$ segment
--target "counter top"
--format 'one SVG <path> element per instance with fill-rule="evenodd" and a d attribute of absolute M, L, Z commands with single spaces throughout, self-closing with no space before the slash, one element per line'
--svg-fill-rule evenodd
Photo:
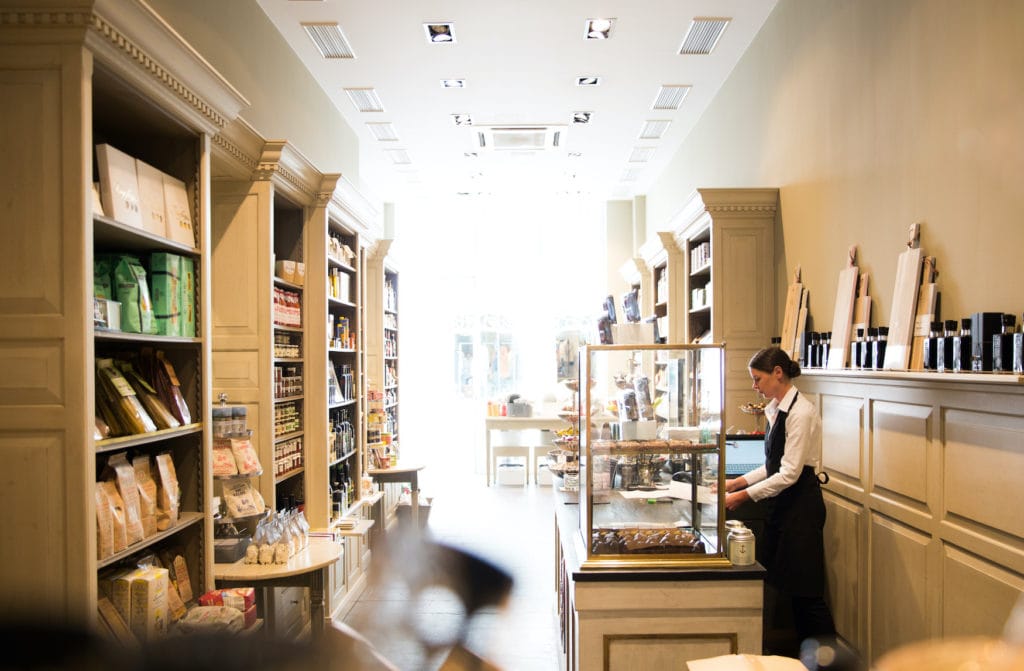
<path fill-rule="evenodd" d="M 764 580 L 766 570 L 759 564 L 748 566 L 733 566 L 718 568 L 618 568 L 582 570 L 579 557 L 585 553 L 579 529 L 579 506 L 577 493 L 556 491 L 553 495 L 558 536 L 567 570 L 575 582 L 640 582 L 663 581 Z"/>

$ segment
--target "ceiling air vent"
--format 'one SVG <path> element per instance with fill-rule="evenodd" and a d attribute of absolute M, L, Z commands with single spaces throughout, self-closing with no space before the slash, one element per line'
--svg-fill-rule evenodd
<path fill-rule="evenodd" d="M 642 169 L 643 168 L 637 167 L 630 167 L 625 170 L 620 177 L 620 181 L 625 182 L 632 182 L 636 181 Z"/>
<path fill-rule="evenodd" d="M 524 125 L 522 126 L 499 126 L 477 127 L 476 135 L 479 148 L 497 152 L 536 152 L 557 149 L 560 145 L 561 126 L 539 125 Z"/>
<path fill-rule="evenodd" d="M 366 124 L 377 141 L 396 141 L 399 139 L 394 125 L 390 122 L 372 122 Z"/>
<path fill-rule="evenodd" d="M 689 85 L 663 85 L 660 89 L 654 102 L 652 109 L 657 110 L 677 110 L 687 96 L 691 88 Z"/>
<path fill-rule="evenodd" d="M 628 160 L 631 163 L 643 163 L 649 161 L 653 156 L 656 150 L 654 147 L 635 147 L 632 152 Z"/>
<path fill-rule="evenodd" d="M 679 52 L 682 55 L 705 55 L 710 54 L 717 44 L 722 34 L 732 18 L 706 17 L 697 17 L 692 20 Z"/>
<path fill-rule="evenodd" d="M 404 149 L 390 149 L 392 150 L 385 150 L 388 157 L 394 165 L 408 165 L 412 162 L 408 152 Z"/>
<path fill-rule="evenodd" d="M 324 58 L 329 59 L 351 59 L 355 57 L 352 49 L 337 23 L 301 23 L 302 26 Z"/>
<path fill-rule="evenodd" d="M 661 139 L 671 123 L 669 120 L 647 120 L 642 129 L 639 138 L 644 140 Z"/>
<path fill-rule="evenodd" d="M 357 110 L 361 112 L 383 112 L 384 110 L 382 103 L 374 88 L 346 88 L 345 91 L 352 101 Z"/>

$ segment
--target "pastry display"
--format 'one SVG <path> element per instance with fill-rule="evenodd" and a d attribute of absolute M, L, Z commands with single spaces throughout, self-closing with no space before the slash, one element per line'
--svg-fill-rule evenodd
<path fill-rule="evenodd" d="M 660 554 L 705 553 L 704 543 L 692 533 L 678 528 L 641 529 L 637 528 L 619 529 L 600 528 L 593 531 L 592 538 L 592 553 L 597 554 Z"/>

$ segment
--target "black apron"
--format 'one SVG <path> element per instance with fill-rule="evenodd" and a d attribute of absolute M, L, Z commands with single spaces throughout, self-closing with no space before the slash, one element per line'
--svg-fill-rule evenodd
<path fill-rule="evenodd" d="M 825 509 L 819 483 L 812 467 L 805 465 L 797 481 L 775 496 L 764 500 L 767 508 L 762 556 L 766 565 L 768 582 L 793 596 L 814 597 L 823 596 L 825 584 L 823 530 L 825 519 Z M 767 476 L 771 476 L 779 472 L 786 445 L 786 418 L 796 401 L 796 396 L 785 412 L 780 409 L 770 429 L 765 444 Z"/>

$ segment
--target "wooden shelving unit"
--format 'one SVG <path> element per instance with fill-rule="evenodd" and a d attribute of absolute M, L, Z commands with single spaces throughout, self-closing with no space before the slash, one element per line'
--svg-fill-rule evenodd
<path fill-rule="evenodd" d="M 6 326 L 0 340 L 0 368 L 14 373 L 0 399 L 0 468 L 9 475 L 4 500 L 25 502 L 0 511 L 2 576 L 0 590 L 6 608 L 27 614 L 38 612 L 48 621 L 95 623 L 99 572 L 150 551 L 174 550 L 186 558 L 193 587 L 200 592 L 212 587 L 212 523 L 208 508 L 212 482 L 207 467 L 210 452 L 209 171 L 210 139 L 248 103 L 143 2 L 98 0 L 65 12 L 28 5 L 4 17 L 0 40 L 7 46 L 0 55 L 1 90 L 17 132 L 7 133 L 0 180 L 5 222 L 0 264 L 15 281 L 0 288 L 0 314 Z M 194 263 L 195 337 L 173 337 L 122 334 L 93 330 L 93 262 L 98 254 L 128 252 L 144 258 L 156 250 L 186 256 Z M 183 428 L 109 440 L 94 439 L 96 358 L 148 348 L 162 349 L 175 367 L 193 422 Z M 181 486 L 180 522 L 112 556 L 97 560 L 95 484 L 111 453 L 120 451 L 132 456 L 171 453 Z M 104 142 L 186 184 L 195 244 L 181 244 L 101 214 L 93 208 L 95 146 Z"/>

